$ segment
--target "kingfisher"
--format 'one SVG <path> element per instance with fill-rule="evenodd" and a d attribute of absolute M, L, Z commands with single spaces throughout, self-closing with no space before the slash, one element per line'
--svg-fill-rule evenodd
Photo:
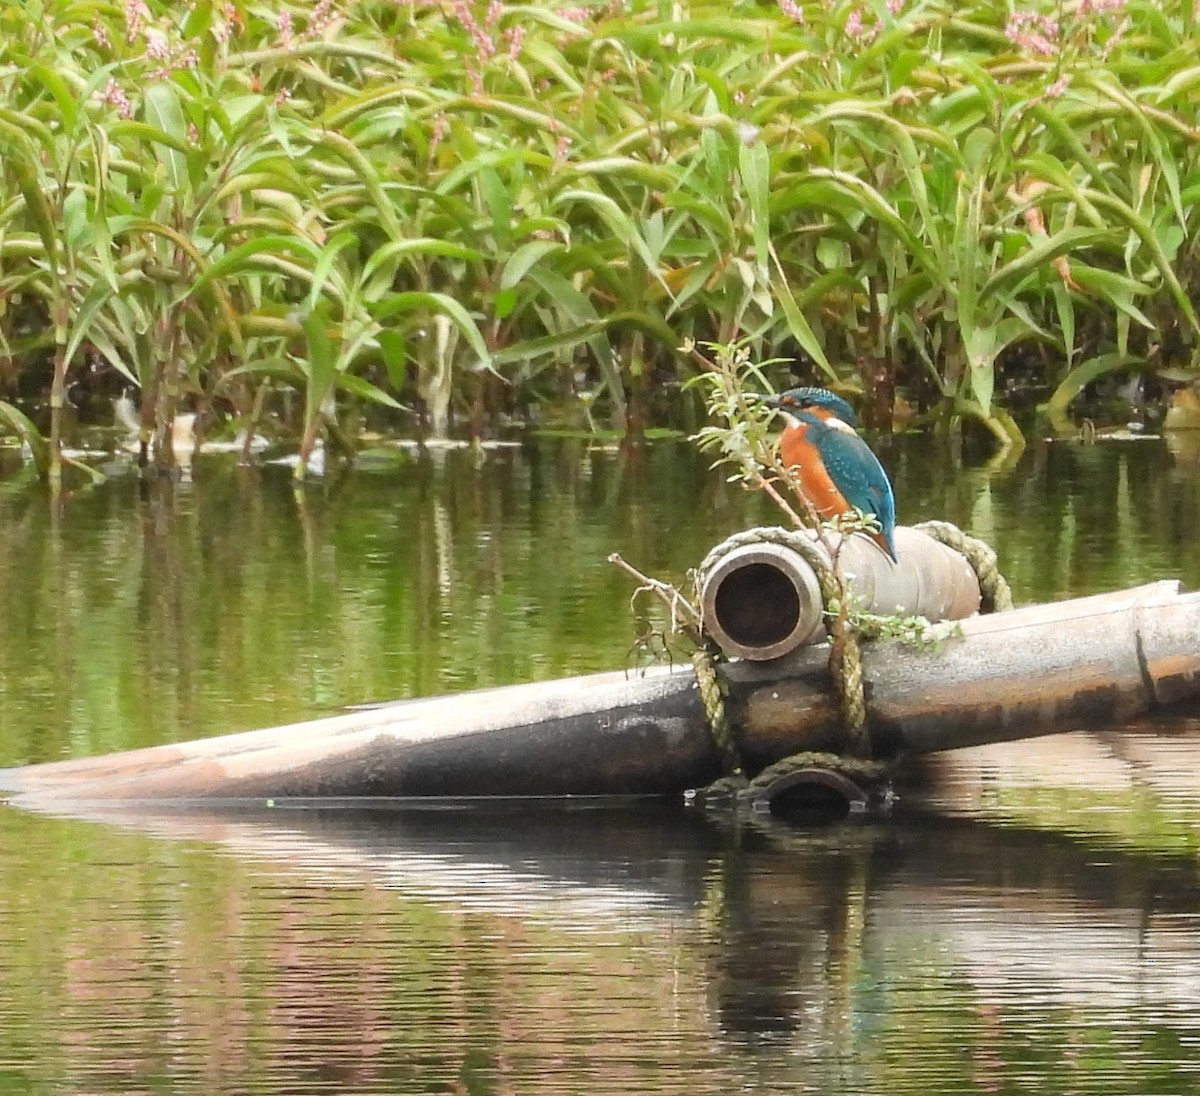
<path fill-rule="evenodd" d="M 796 468 L 801 494 L 825 520 L 856 510 L 877 519 L 881 531 L 867 535 L 895 562 L 897 558 L 894 539 L 895 505 L 891 482 L 876 456 L 856 432 L 857 418 L 844 399 L 825 389 L 800 386 L 764 400 L 763 405 L 782 412 L 788 423 L 779 441 L 783 465 Z"/>

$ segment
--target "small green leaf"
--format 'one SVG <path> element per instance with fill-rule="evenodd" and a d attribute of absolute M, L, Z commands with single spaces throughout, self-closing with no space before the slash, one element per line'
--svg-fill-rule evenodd
<path fill-rule="evenodd" d="M 341 371 L 336 378 L 337 386 L 355 396 L 401 411 L 405 410 L 404 406 L 393 397 L 372 383 L 351 373 Z"/>
<path fill-rule="evenodd" d="M 501 289 L 508 289 L 517 285 L 534 265 L 550 252 L 563 249 L 563 245 L 558 240 L 544 240 L 536 239 L 521 245 L 509 257 L 501 273 L 500 284 Z"/>
<path fill-rule="evenodd" d="M 6 420 L 10 427 L 29 447 L 38 475 L 45 478 L 49 467 L 49 445 L 35 425 L 24 413 L 7 401 L 0 400 L 0 425 Z"/>
<path fill-rule="evenodd" d="M 187 129 L 182 108 L 173 84 L 165 81 L 157 81 L 149 84 L 144 93 L 143 100 L 147 120 L 157 133 L 150 134 L 151 141 L 155 142 L 155 155 L 165 168 L 171 190 L 177 194 L 183 191 L 187 182 L 186 157 L 179 149 L 181 144 L 187 140 Z M 172 142 L 163 142 L 158 134 L 166 134 Z"/>
<path fill-rule="evenodd" d="M 519 291 L 515 288 L 509 288 L 498 291 L 495 295 L 493 303 L 493 313 L 496 318 L 502 320 L 510 316 L 519 298 Z"/>
<path fill-rule="evenodd" d="M 763 281 L 769 280 L 770 218 L 769 200 L 770 188 L 770 165 L 769 150 L 761 140 L 748 145 L 744 144 L 739 147 L 739 170 L 751 215 L 755 246 L 757 266 Z"/>
<path fill-rule="evenodd" d="M 408 357 L 406 340 L 401 332 L 389 329 L 381 331 L 377 336 L 384 365 L 388 375 L 389 382 L 396 391 L 401 391 L 406 381 Z"/>

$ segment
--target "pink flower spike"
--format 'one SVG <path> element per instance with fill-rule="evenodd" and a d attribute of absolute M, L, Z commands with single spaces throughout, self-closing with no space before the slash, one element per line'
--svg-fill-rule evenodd
<path fill-rule="evenodd" d="M 103 93 L 98 90 L 95 94 L 96 99 L 106 105 L 114 107 L 122 119 L 128 120 L 132 118 L 133 112 L 132 105 L 122 89 L 111 77 Z"/>
<path fill-rule="evenodd" d="M 1045 93 L 1046 98 L 1060 98 L 1072 81 L 1070 74 L 1065 74 L 1048 87 Z"/>
<path fill-rule="evenodd" d="M 508 40 L 508 55 L 511 61 L 515 61 L 519 59 L 526 30 L 526 26 L 515 26 L 505 33 Z"/>
<path fill-rule="evenodd" d="M 164 61 L 169 57 L 170 51 L 166 37 L 160 30 L 151 29 L 146 32 L 146 40 L 145 53 L 148 58 L 158 61 Z"/>
<path fill-rule="evenodd" d="M 801 24 L 805 23 L 805 17 L 803 9 L 796 0 L 778 0 L 778 5 L 783 14 L 790 18 L 795 22 Z"/>
<path fill-rule="evenodd" d="M 1027 11 L 1018 11 L 1011 15 L 1005 28 L 1006 37 L 1025 53 L 1045 57 L 1054 57 L 1058 52 L 1059 24 L 1051 18 Z"/>

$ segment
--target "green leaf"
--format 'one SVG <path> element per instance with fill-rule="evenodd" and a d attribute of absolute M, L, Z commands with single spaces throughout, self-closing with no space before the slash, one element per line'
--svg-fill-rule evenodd
<path fill-rule="evenodd" d="M 499 284 L 502 290 L 518 285 L 531 268 L 552 251 L 563 250 L 563 244 L 556 240 L 547 240 L 535 239 L 520 246 L 510 255 L 502 270 Z"/>
<path fill-rule="evenodd" d="M 654 190 L 666 191 L 674 188 L 679 182 L 678 172 L 667 167 L 649 164 L 642 160 L 624 156 L 610 156 L 591 160 L 577 161 L 567 165 L 567 170 L 576 175 L 595 177 L 611 177 L 629 180 Z"/>
<path fill-rule="evenodd" d="M 670 289 L 663 280 L 657 260 L 627 213 L 610 196 L 583 189 L 570 189 L 558 194 L 555 205 L 577 202 L 588 205 L 605 223 L 615 239 L 627 244 L 641 259 L 647 271 L 670 293 Z"/>
<path fill-rule="evenodd" d="M 505 319 L 511 315 L 519 299 L 519 292 L 515 287 L 497 291 L 494 297 L 492 310 L 495 317 L 501 320 Z"/>
<path fill-rule="evenodd" d="M 59 235 L 54 216 L 40 177 L 39 159 L 33 144 L 22 127 L 12 122 L 12 112 L 0 110 L 0 161 L 17 176 L 17 183 L 25 202 L 26 209 L 41 240 L 50 264 L 51 277 L 57 279 L 59 245 Z"/>
<path fill-rule="evenodd" d="M 499 365 L 519 362 L 523 363 L 545 355 L 560 357 L 563 351 L 570 350 L 593 339 L 605 327 L 601 321 L 597 320 L 557 332 L 519 341 L 495 352 L 493 356 L 495 362 Z"/>
<path fill-rule="evenodd" d="M 97 313 L 113 295 L 111 287 L 103 280 L 97 280 L 91 285 L 82 302 L 70 319 L 70 334 L 64 352 L 64 361 L 70 363 L 83 340 L 87 338 L 93 321 Z"/>
<path fill-rule="evenodd" d="M 1100 243 L 1113 241 L 1113 232 L 1105 229 L 1070 227 L 1063 229 L 1048 237 L 1033 237 L 1036 241 L 1034 245 L 1015 259 L 996 270 L 987 280 L 980 291 L 980 298 L 1000 291 L 1002 287 L 1011 288 L 1028 273 L 1050 263 L 1056 258 Z"/>
<path fill-rule="evenodd" d="M 478 250 L 453 241 L 428 237 L 389 241 L 374 251 L 363 266 L 362 282 L 370 280 L 384 265 L 403 258 L 425 255 L 476 262 L 482 261 L 483 256 Z"/>
<path fill-rule="evenodd" d="M 985 364 L 972 364 L 969 372 L 971 389 L 976 399 L 986 413 L 990 413 L 995 381 L 994 365 L 991 361 Z"/>
<path fill-rule="evenodd" d="M 339 372 L 336 379 L 337 386 L 354 396 L 402 411 L 407 409 L 394 398 L 375 385 L 364 379 L 348 372 Z"/>
<path fill-rule="evenodd" d="M 176 195 L 183 191 L 187 182 L 186 157 L 179 149 L 186 146 L 187 130 L 183 112 L 174 85 L 166 80 L 149 83 L 144 92 L 143 99 L 146 117 L 154 132 L 149 135 L 155 146 L 155 155 L 166 170 L 170 188 Z M 161 140 L 160 134 L 164 134 L 172 140 L 165 142 Z"/>
<path fill-rule="evenodd" d="M 443 313 L 455 324 L 466 339 L 484 368 L 493 368 L 492 357 L 478 327 L 462 304 L 444 293 L 418 291 L 410 291 L 391 294 L 370 309 L 376 321 L 382 321 L 397 314 L 424 310 Z"/>
<path fill-rule="evenodd" d="M 254 270 L 271 269 L 264 263 L 256 261 L 257 256 L 263 255 L 277 257 L 279 251 L 295 251 L 310 258 L 315 266 L 320 258 L 320 248 L 303 237 L 291 235 L 268 235 L 251 239 L 237 246 L 206 267 L 191 286 L 190 295 L 194 297 L 209 284 L 234 275 L 241 275 Z"/>
<path fill-rule="evenodd" d="M 770 252 L 775 268 L 775 276 L 772 280 L 772 287 L 775 296 L 782 306 L 789 330 L 803 349 L 832 381 L 840 380 L 825 356 L 823 348 L 795 300 L 778 257 L 772 246 Z"/>
<path fill-rule="evenodd" d="M 512 246 L 513 237 L 512 224 L 513 217 L 512 200 L 507 188 L 498 173 L 492 167 L 485 167 L 477 173 L 476 179 L 485 203 L 491 214 L 493 235 L 499 247 L 506 250 Z"/>
<path fill-rule="evenodd" d="M 769 203 L 770 185 L 770 160 L 768 148 L 761 140 L 749 145 L 742 144 L 739 149 L 739 170 L 751 215 L 755 245 L 757 267 L 763 281 L 769 281 L 770 217 Z"/>
<path fill-rule="evenodd" d="M 385 190 L 379 173 L 361 149 L 343 135 L 332 131 L 323 131 L 320 136 L 320 142 L 330 148 L 349 165 L 359 179 L 371 200 L 371 207 L 378 217 L 381 224 L 393 239 L 402 239 L 405 235 L 392 202 Z"/>
<path fill-rule="evenodd" d="M 323 404 L 332 390 L 336 378 L 338 364 L 336 343 L 330 333 L 329 304 L 323 299 L 302 321 L 306 342 L 306 362 L 305 417 L 306 429 L 317 420 Z"/>
<path fill-rule="evenodd" d="M 1111 305 L 1118 311 L 1147 329 L 1154 330 L 1156 326 L 1133 302 L 1134 296 L 1149 293 L 1149 287 L 1117 273 L 1088 266 L 1080 265 L 1072 268 L 1072 276 L 1080 287 Z"/>
<path fill-rule="evenodd" d="M 35 425 L 24 413 L 7 401 L 0 400 L 0 422 L 7 421 L 10 427 L 29 447 L 38 475 L 43 478 L 47 475 L 49 467 L 49 445 Z"/>
<path fill-rule="evenodd" d="M 357 236 L 348 232 L 342 232 L 337 235 L 322 248 L 313 269 L 311 282 L 307 299 L 307 306 L 310 311 L 315 308 L 318 299 L 322 293 L 326 282 L 333 273 L 334 265 L 340 252 L 357 243 Z"/>
<path fill-rule="evenodd" d="M 1106 374 L 1123 370 L 1141 363 L 1141 359 L 1115 353 L 1108 353 L 1093 357 L 1081 363 L 1069 372 L 1056 388 L 1046 405 L 1047 412 L 1053 417 L 1060 417 L 1065 414 L 1070 403 L 1086 385 Z"/>
<path fill-rule="evenodd" d="M 382 330 L 377 336 L 384 365 L 388 375 L 389 382 L 395 390 L 401 391 L 405 383 L 408 363 L 407 343 L 402 333 L 394 330 Z"/>
<path fill-rule="evenodd" d="M 53 97 L 62 121 L 63 129 L 68 132 L 74 131 L 78 113 L 79 101 L 62 75 L 51 66 L 39 63 L 32 65 L 28 71 L 28 75 L 39 82 Z"/>

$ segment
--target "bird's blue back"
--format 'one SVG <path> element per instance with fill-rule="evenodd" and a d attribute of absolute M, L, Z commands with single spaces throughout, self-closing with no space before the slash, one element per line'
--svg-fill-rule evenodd
<path fill-rule="evenodd" d="M 819 452 L 830 478 L 849 504 L 866 514 L 875 516 L 879 522 L 883 536 L 895 559 L 894 534 L 896 522 L 894 494 L 889 478 L 875 454 L 861 437 L 849 431 L 829 426 L 815 414 L 809 411 L 791 412 L 807 429 L 807 436 Z"/>

